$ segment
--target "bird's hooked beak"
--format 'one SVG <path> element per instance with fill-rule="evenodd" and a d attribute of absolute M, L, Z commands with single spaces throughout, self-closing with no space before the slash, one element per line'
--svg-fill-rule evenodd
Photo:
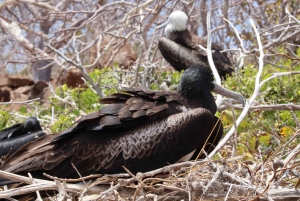
<path fill-rule="evenodd" d="M 168 22 L 169 24 L 169 18 L 167 21 L 160 25 L 155 28 L 155 29 L 159 29 L 164 27 L 167 26 Z"/>
<path fill-rule="evenodd" d="M 212 91 L 216 93 L 238 101 L 242 103 L 243 107 L 245 106 L 245 98 L 239 93 L 226 89 L 223 87 L 219 85 L 215 82 L 213 82 L 214 87 L 215 86 L 213 90 Z"/>

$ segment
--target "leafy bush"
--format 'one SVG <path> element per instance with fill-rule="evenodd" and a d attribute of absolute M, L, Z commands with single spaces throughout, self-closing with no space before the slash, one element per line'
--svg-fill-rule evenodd
<path fill-rule="evenodd" d="M 265 111 L 257 109 L 250 112 L 238 127 L 239 139 L 238 149 L 239 153 L 247 153 L 247 157 L 251 152 L 256 151 L 258 146 L 276 148 L 280 144 L 286 143 L 294 134 L 297 128 L 293 114 L 299 121 L 300 117 L 300 111 L 278 110 Z M 286 104 L 289 103 L 299 104 L 300 100 L 300 95 L 299 91 L 300 87 L 299 75 L 290 75 L 286 76 L 279 76 L 269 81 L 262 86 L 260 95 L 258 97 L 257 101 L 259 105 Z M 245 69 L 240 69 L 237 76 L 228 77 L 224 84 L 229 89 L 239 92 L 249 99 L 254 90 L 255 84 L 255 78 L 258 70 L 253 65 L 249 65 L 243 68 Z M 292 70 L 296 71 L 300 71 L 300 64 L 293 65 L 289 59 L 282 59 L 276 64 L 282 68 L 280 68 L 267 64 L 264 68 L 262 75 L 261 80 L 265 80 L 277 72 L 287 72 Z M 223 122 L 225 130 L 224 129 L 225 134 L 233 125 L 233 117 L 231 111 L 226 111 L 219 114 Z M 300 142 L 296 138 L 291 144 L 291 146 L 295 146 Z M 240 113 L 240 111 L 235 111 L 237 117 Z"/>

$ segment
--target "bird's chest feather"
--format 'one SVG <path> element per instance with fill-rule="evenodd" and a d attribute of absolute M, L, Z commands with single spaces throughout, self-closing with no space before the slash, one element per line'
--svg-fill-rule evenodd
<path fill-rule="evenodd" d="M 155 147 L 159 147 L 152 154 L 156 153 L 156 151 L 160 152 L 169 151 L 176 147 L 182 147 L 183 150 L 188 146 L 194 147 L 199 145 L 207 136 L 213 125 L 213 117 L 207 110 L 201 109 L 195 109 L 172 115 L 164 119 L 152 122 L 154 123 L 142 125 L 133 129 L 129 129 L 119 136 L 109 139 L 106 143 L 108 147 L 112 147 L 123 155 L 124 158 L 133 158 L 138 156 L 141 157 L 143 152 L 147 151 L 151 156 L 151 152 Z"/>

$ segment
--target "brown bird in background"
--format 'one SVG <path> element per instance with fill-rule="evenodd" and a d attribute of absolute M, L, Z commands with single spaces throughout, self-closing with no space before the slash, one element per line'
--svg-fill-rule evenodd
<path fill-rule="evenodd" d="M 157 29 L 165 27 L 164 32 L 166 38 L 162 37 L 159 41 L 158 45 L 161 53 L 166 60 L 178 71 L 184 70 L 192 65 L 201 65 L 209 67 L 206 51 L 202 50 L 199 46 L 200 45 L 206 48 L 207 46 L 207 41 L 190 32 L 187 28 L 188 17 L 184 12 L 180 11 L 173 11 L 169 16 L 167 21 L 161 25 L 155 28 Z M 225 52 L 221 52 L 222 50 L 219 46 L 214 43 L 211 44 L 212 54 L 213 60 L 217 70 L 221 78 L 225 79 L 225 75 L 231 75 L 234 70 L 230 60 Z M 180 53 L 181 49 L 184 49 L 185 53 Z M 179 54 L 174 54 L 174 51 L 179 51 Z M 174 43 L 170 42 L 173 41 Z"/>

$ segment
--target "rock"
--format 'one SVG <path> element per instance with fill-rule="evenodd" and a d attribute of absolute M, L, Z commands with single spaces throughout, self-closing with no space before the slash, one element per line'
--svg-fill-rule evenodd
<path fill-rule="evenodd" d="M 33 89 L 36 93 L 41 93 L 45 87 L 48 87 L 48 85 L 45 81 L 41 80 L 40 80 L 34 84 Z"/>
<path fill-rule="evenodd" d="M 13 91 L 23 94 L 27 94 L 31 91 L 31 87 L 29 86 L 22 86 L 18 88 Z"/>
<path fill-rule="evenodd" d="M 28 100 L 28 95 L 20 93 L 15 91 L 11 91 L 10 94 L 11 98 L 13 102 L 25 101 Z"/>
<path fill-rule="evenodd" d="M 62 85 L 65 84 L 69 87 L 74 88 L 80 86 L 78 85 L 83 86 L 85 84 L 83 80 L 80 78 L 84 76 L 83 75 L 82 72 L 78 69 L 72 69 L 67 71 L 65 70 L 61 70 L 65 72 L 61 72 L 62 75 L 58 83 Z"/>
<path fill-rule="evenodd" d="M 46 88 L 48 88 L 48 84 L 44 81 L 42 80 L 37 81 L 34 85 L 33 85 L 31 93 L 30 99 L 39 98 L 42 100 L 48 100 L 48 98 L 46 99 L 44 99 L 43 94 L 43 90 Z"/>
<path fill-rule="evenodd" d="M 44 108 L 45 107 L 50 107 L 51 105 L 51 103 L 47 101 L 44 100 L 50 100 L 49 99 L 49 97 L 53 96 L 53 95 L 49 87 L 45 87 L 40 95 L 40 99 L 45 101 L 43 103 Z"/>
<path fill-rule="evenodd" d="M 12 91 L 11 90 L 10 94 L 12 102 L 18 102 L 27 101 L 28 99 L 28 95 L 23 94 L 18 92 Z M 24 106 L 24 104 L 11 104 L 10 107 L 9 111 L 15 111 L 19 110 L 20 107 Z"/>
<path fill-rule="evenodd" d="M 10 92 L 11 91 L 13 91 L 13 89 L 9 87 L 5 86 L 0 88 L 2 89 L 0 90 L 6 90 Z"/>
<path fill-rule="evenodd" d="M 13 75 L 14 76 L 9 76 L 8 78 L 8 82 L 7 86 L 11 87 L 12 88 L 17 88 L 23 86 L 29 85 L 30 86 L 34 84 L 33 80 L 30 78 L 25 76 Z"/>
<path fill-rule="evenodd" d="M 8 76 L 4 73 L 0 73 L 0 87 L 7 86 L 8 84 Z"/>
<path fill-rule="evenodd" d="M 0 102 L 9 102 L 11 99 L 10 95 L 10 91 L 6 89 L 0 89 Z"/>

